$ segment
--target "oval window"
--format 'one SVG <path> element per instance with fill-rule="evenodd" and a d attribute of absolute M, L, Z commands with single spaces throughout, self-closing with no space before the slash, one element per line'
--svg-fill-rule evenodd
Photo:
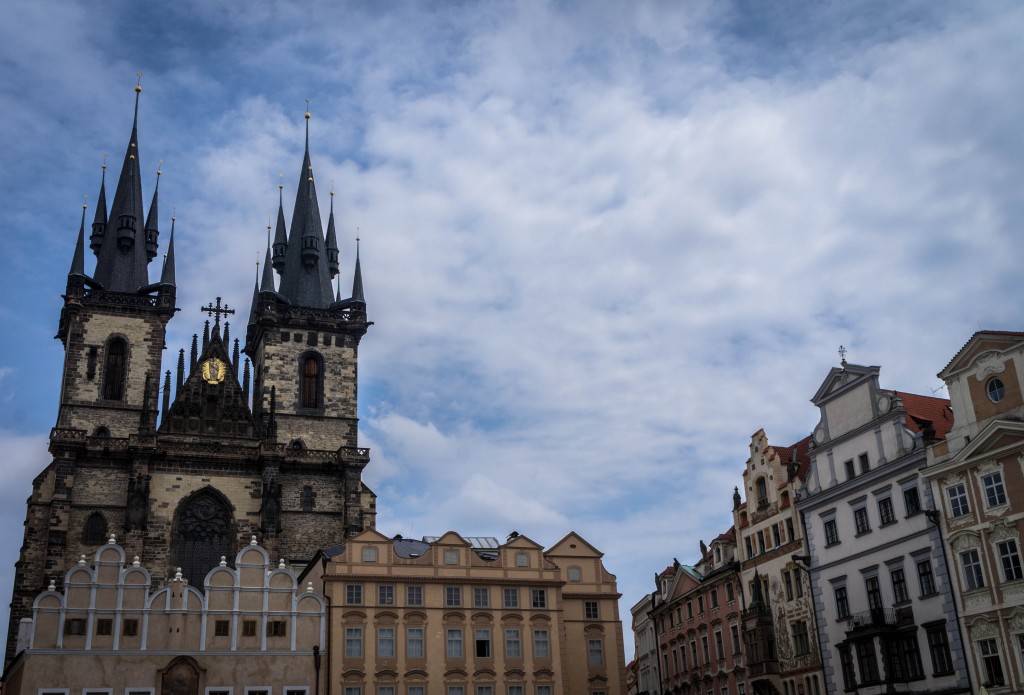
<path fill-rule="evenodd" d="M 988 398 L 994 403 L 1000 402 L 1005 397 L 1005 387 L 1003 383 L 999 378 L 993 377 L 988 382 L 986 387 Z"/>

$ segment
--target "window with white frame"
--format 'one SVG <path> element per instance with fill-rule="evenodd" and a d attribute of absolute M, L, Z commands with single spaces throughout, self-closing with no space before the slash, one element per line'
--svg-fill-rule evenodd
<path fill-rule="evenodd" d="M 377 658 L 393 658 L 395 655 L 395 629 L 392 627 L 379 627 L 377 630 Z"/>
<path fill-rule="evenodd" d="M 970 513 L 970 509 L 967 496 L 965 483 L 958 483 L 946 488 L 947 497 L 950 509 L 950 513 L 952 517 L 958 517 L 966 515 Z"/>
<path fill-rule="evenodd" d="M 492 653 L 491 630 L 484 628 L 479 628 L 474 630 L 475 646 L 475 656 L 478 658 L 492 658 Z"/>
<path fill-rule="evenodd" d="M 378 556 L 378 552 L 376 546 L 365 546 L 362 550 L 362 561 L 365 563 L 373 563 L 377 562 Z"/>
<path fill-rule="evenodd" d="M 362 584 L 346 584 L 346 605 L 362 605 Z"/>
<path fill-rule="evenodd" d="M 977 549 L 970 549 L 960 553 L 960 556 L 966 590 L 971 590 L 983 588 L 985 586 L 980 557 Z"/>
<path fill-rule="evenodd" d="M 529 554 L 522 552 L 516 553 L 515 557 L 516 567 L 523 568 L 529 567 Z"/>
<path fill-rule="evenodd" d="M 446 629 L 447 658 L 463 658 L 463 633 L 462 629 Z"/>
<path fill-rule="evenodd" d="M 533 631 L 534 653 L 534 658 L 550 658 L 550 647 L 548 630 L 544 629 L 536 629 Z"/>
<path fill-rule="evenodd" d="M 344 688 L 344 695 L 362 695 L 362 687 L 358 685 L 346 685 Z"/>
<path fill-rule="evenodd" d="M 996 548 L 998 552 L 1002 569 L 1004 581 L 1011 581 L 1024 579 L 1024 571 L 1022 571 L 1022 566 L 1017 544 L 1016 540 L 1008 540 L 996 544 Z"/>
<path fill-rule="evenodd" d="M 928 597 L 936 594 L 937 590 L 930 560 L 926 559 L 919 560 L 916 564 L 918 574 L 920 589 L 922 597 Z"/>
<path fill-rule="evenodd" d="M 845 586 L 846 585 L 834 587 L 834 596 L 836 608 L 837 619 L 844 620 L 850 617 L 850 611 L 847 590 Z"/>
<path fill-rule="evenodd" d="M 894 603 L 899 604 L 908 602 L 910 599 L 907 583 L 903 568 L 892 568 L 890 573 L 893 589 Z"/>
<path fill-rule="evenodd" d="M 522 657 L 521 632 L 519 628 L 507 628 L 504 630 L 505 658 L 517 659 Z"/>
<path fill-rule="evenodd" d="M 446 549 L 444 552 L 444 565 L 455 565 L 459 564 L 459 551 L 456 549 Z"/>
<path fill-rule="evenodd" d="M 861 506 L 854 509 L 854 517 L 856 532 L 857 535 L 862 535 L 871 531 L 867 509 L 865 506 Z"/>
<path fill-rule="evenodd" d="M 600 616 L 599 613 L 599 605 L 597 601 L 584 601 L 585 615 L 585 619 L 592 620 L 598 620 Z"/>
<path fill-rule="evenodd" d="M 411 659 L 416 658 L 425 658 L 425 631 L 423 627 L 407 627 L 406 644 L 406 656 Z"/>
<path fill-rule="evenodd" d="M 510 684 L 507 688 L 507 695 L 524 695 L 524 690 L 522 685 L 514 684 Z"/>
<path fill-rule="evenodd" d="M 1000 471 L 995 471 L 981 477 L 982 486 L 984 490 L 986 503 L 986 507 L 989 508 L 1005 505 L 1007 501 L 1002 475 Z"/>
<path fill-rule="evenodd" d="M 406 597 L 406 602 L 408 606 L 423 606 L 423 586 L 411 585 L 406 588 L 407 599 Z"/>
<path fill-rule="evenodd" d="M 345 645 L 344 650 L 346 658 L 362 658 L 362 637 L 363 635 L 361 627 L 345 627 Z"/>
<path fill-rule="evenodd" d="M 385 606 L 390 606 L 395 604 L 395 589 L 394 585 L 378 585 L 378 605 Z"/>
<path fill-rule="evenodd" d="M 994 403 L 998 403 L 1002 401 L 1005 396 L 1005 384 L 997 377 L 991 377 L 986 384 L 986 393 L 990 401 Z"/>
<path fill-rule="evenodd" d="M 879 522 L 880 526 L 885 526 L 896 522 L 894 509 L 891 497 L 886 496 L 878 499 Z"/>
<path fill-rule="evenodd" d="M 983 639 L 978 641 L 978 649 L 985 677 L 984 682 L 990 687 L 998 687 L 1006 685 L 997 641 L 994 639 Z"/>
<path fill-rule="evenodd" d="M 493 695 L 493 685 L 476 685 L 476 695 Z"/>
<path fill-rule="evenodd" d="M 568 581 L 571 582 L 580 582 L 582 579 L 582 572 L 580 566 L 570 566 L 567 571 Z"/>
<path fill-rule="evenodd" d="M 472 591 L 473 595 L 473 605 L 477 608 L 484 608 L 489 607 L 489 588 L 485 587 L 473 587 Z"/>
<path fill-rule="evenodd" d="M 445 587 L 445 607 L 458 607 L 462 605 L 461 594 L 461 587 Z"/>
<path fill-rule="evenodd" d="M 534 609 L 543 609 L 547 608 L 546 589 L 540 588 L 531 589 L 531 607 Z"/>
<path fill-rule="evenodd" d="M 593 666 L 599 666 L 603 664 L 603 642 L 599 639 L 588 639 L 588 665 Z"/>

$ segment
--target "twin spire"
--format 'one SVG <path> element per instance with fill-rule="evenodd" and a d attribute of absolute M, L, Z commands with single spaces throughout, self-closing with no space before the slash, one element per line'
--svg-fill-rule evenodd
<path fill-rule="evenodd" d="M 331 281 L 340 273 L 339 256 L 333 205 L 334 192 L 332 185 L 329 216 L 326 233 L 322 225 L 309 149 L 309 127 L 310 113 L 305 111 L 306 133 L 304 154 L 289 231 L 283 211 L 283 183 L 279 183 L 279 207 L 272 245 L 268 225 L 268 245 L 261 279 L 258 285 L 258 292 L 274 292 L 273 268 L 280 275 L 280 283 L 276 292 L 295 306 L 326 309 L 339 304 L 332 291 Z M 364 302 L 361 276 L 357 254 L 352 298 L 339 303 Z"/>
<path fill-rule="evenodd" d="M 100 190 L 89 242 L 90 247 L 97 259 L 93 282 L 108 291 L 131 293 L 145 292 L 151 287 L 148 274 L 149 263 L 158 255 L 158 193 L 160 170 L 157 171 L 157 180 L 148 214 L 144 221 L 137 131 L 139 98 L 142 88 L 139 83 L 135 87 L 135 104 L 132 130 L 108 216 L 105 186 L 106 162 L 104 161 Z M 84 212 L 71 273 L 84 276 Z M 173 241 L 169 244 L 160 284 L 174 284 Z"/>

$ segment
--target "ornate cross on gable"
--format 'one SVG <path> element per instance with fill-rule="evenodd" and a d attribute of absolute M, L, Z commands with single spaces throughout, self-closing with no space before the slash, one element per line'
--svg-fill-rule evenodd
<path fill-rule="evenodd" d="M 234 309 L 229 308 L 227 304 L 221 305 L 221 297 L 216 297 L 216 305 L 212 302 L 205 307 L 201 307 L 200 310 L 214 316 L 215 320 L 215 326 L 219 325 L 220 315 L 231 315 L 235 313 Z"/>

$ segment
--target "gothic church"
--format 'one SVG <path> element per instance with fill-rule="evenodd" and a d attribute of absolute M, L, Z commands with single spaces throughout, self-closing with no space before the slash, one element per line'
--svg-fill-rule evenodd
<path fill-rule="evenodd" d="M 306 145 L 290 226 L 286 223 L 281 192 L 275 235 L 253 295 L 242 349 L 230 336 L 230 309 L 211 302 L 202 336 L 194 335 L 190 354 L 178 353 L 175 374 L 162 363 L 167 325 L 177 311 L 173 220 L 157 282 L 151 282 L 150 265 L 159 255 L 158 177 L 147 216 L 143 215 L 137 124 L 140 87 L 136 87 L 135 119 L 108 214 L 104 177 L 88 243 L 97 260 L 92 275 L 86 274 L 85 210 L 67 281 L 57 336 L 66 348 L 58 416 L 50 437 L 51 463 L 34 479 L 16 571 L 6 657 L 13 657 L 20 619 L 30 617 L 33 599 L 83 557 L 91 557 L 113 534 L 129 556 L 137 555 L 145 566 L 173 577 L 177 567 L 187 581 L 201 590 L 205 575 L 225 557 L 229 563 L 254 535 L 270 554 L 301 570 L 317 551 L 375 526 L 375 495 L 360 480 L 370 452 L 358 446 L 357 387 L 358 344 L 369 327 L 357 252 L 351 298 L 333 294 L 331 283 L 340 271 L 332 198 L 326 233 L 322 224 L 310 157 L 307 116 Z"/>

